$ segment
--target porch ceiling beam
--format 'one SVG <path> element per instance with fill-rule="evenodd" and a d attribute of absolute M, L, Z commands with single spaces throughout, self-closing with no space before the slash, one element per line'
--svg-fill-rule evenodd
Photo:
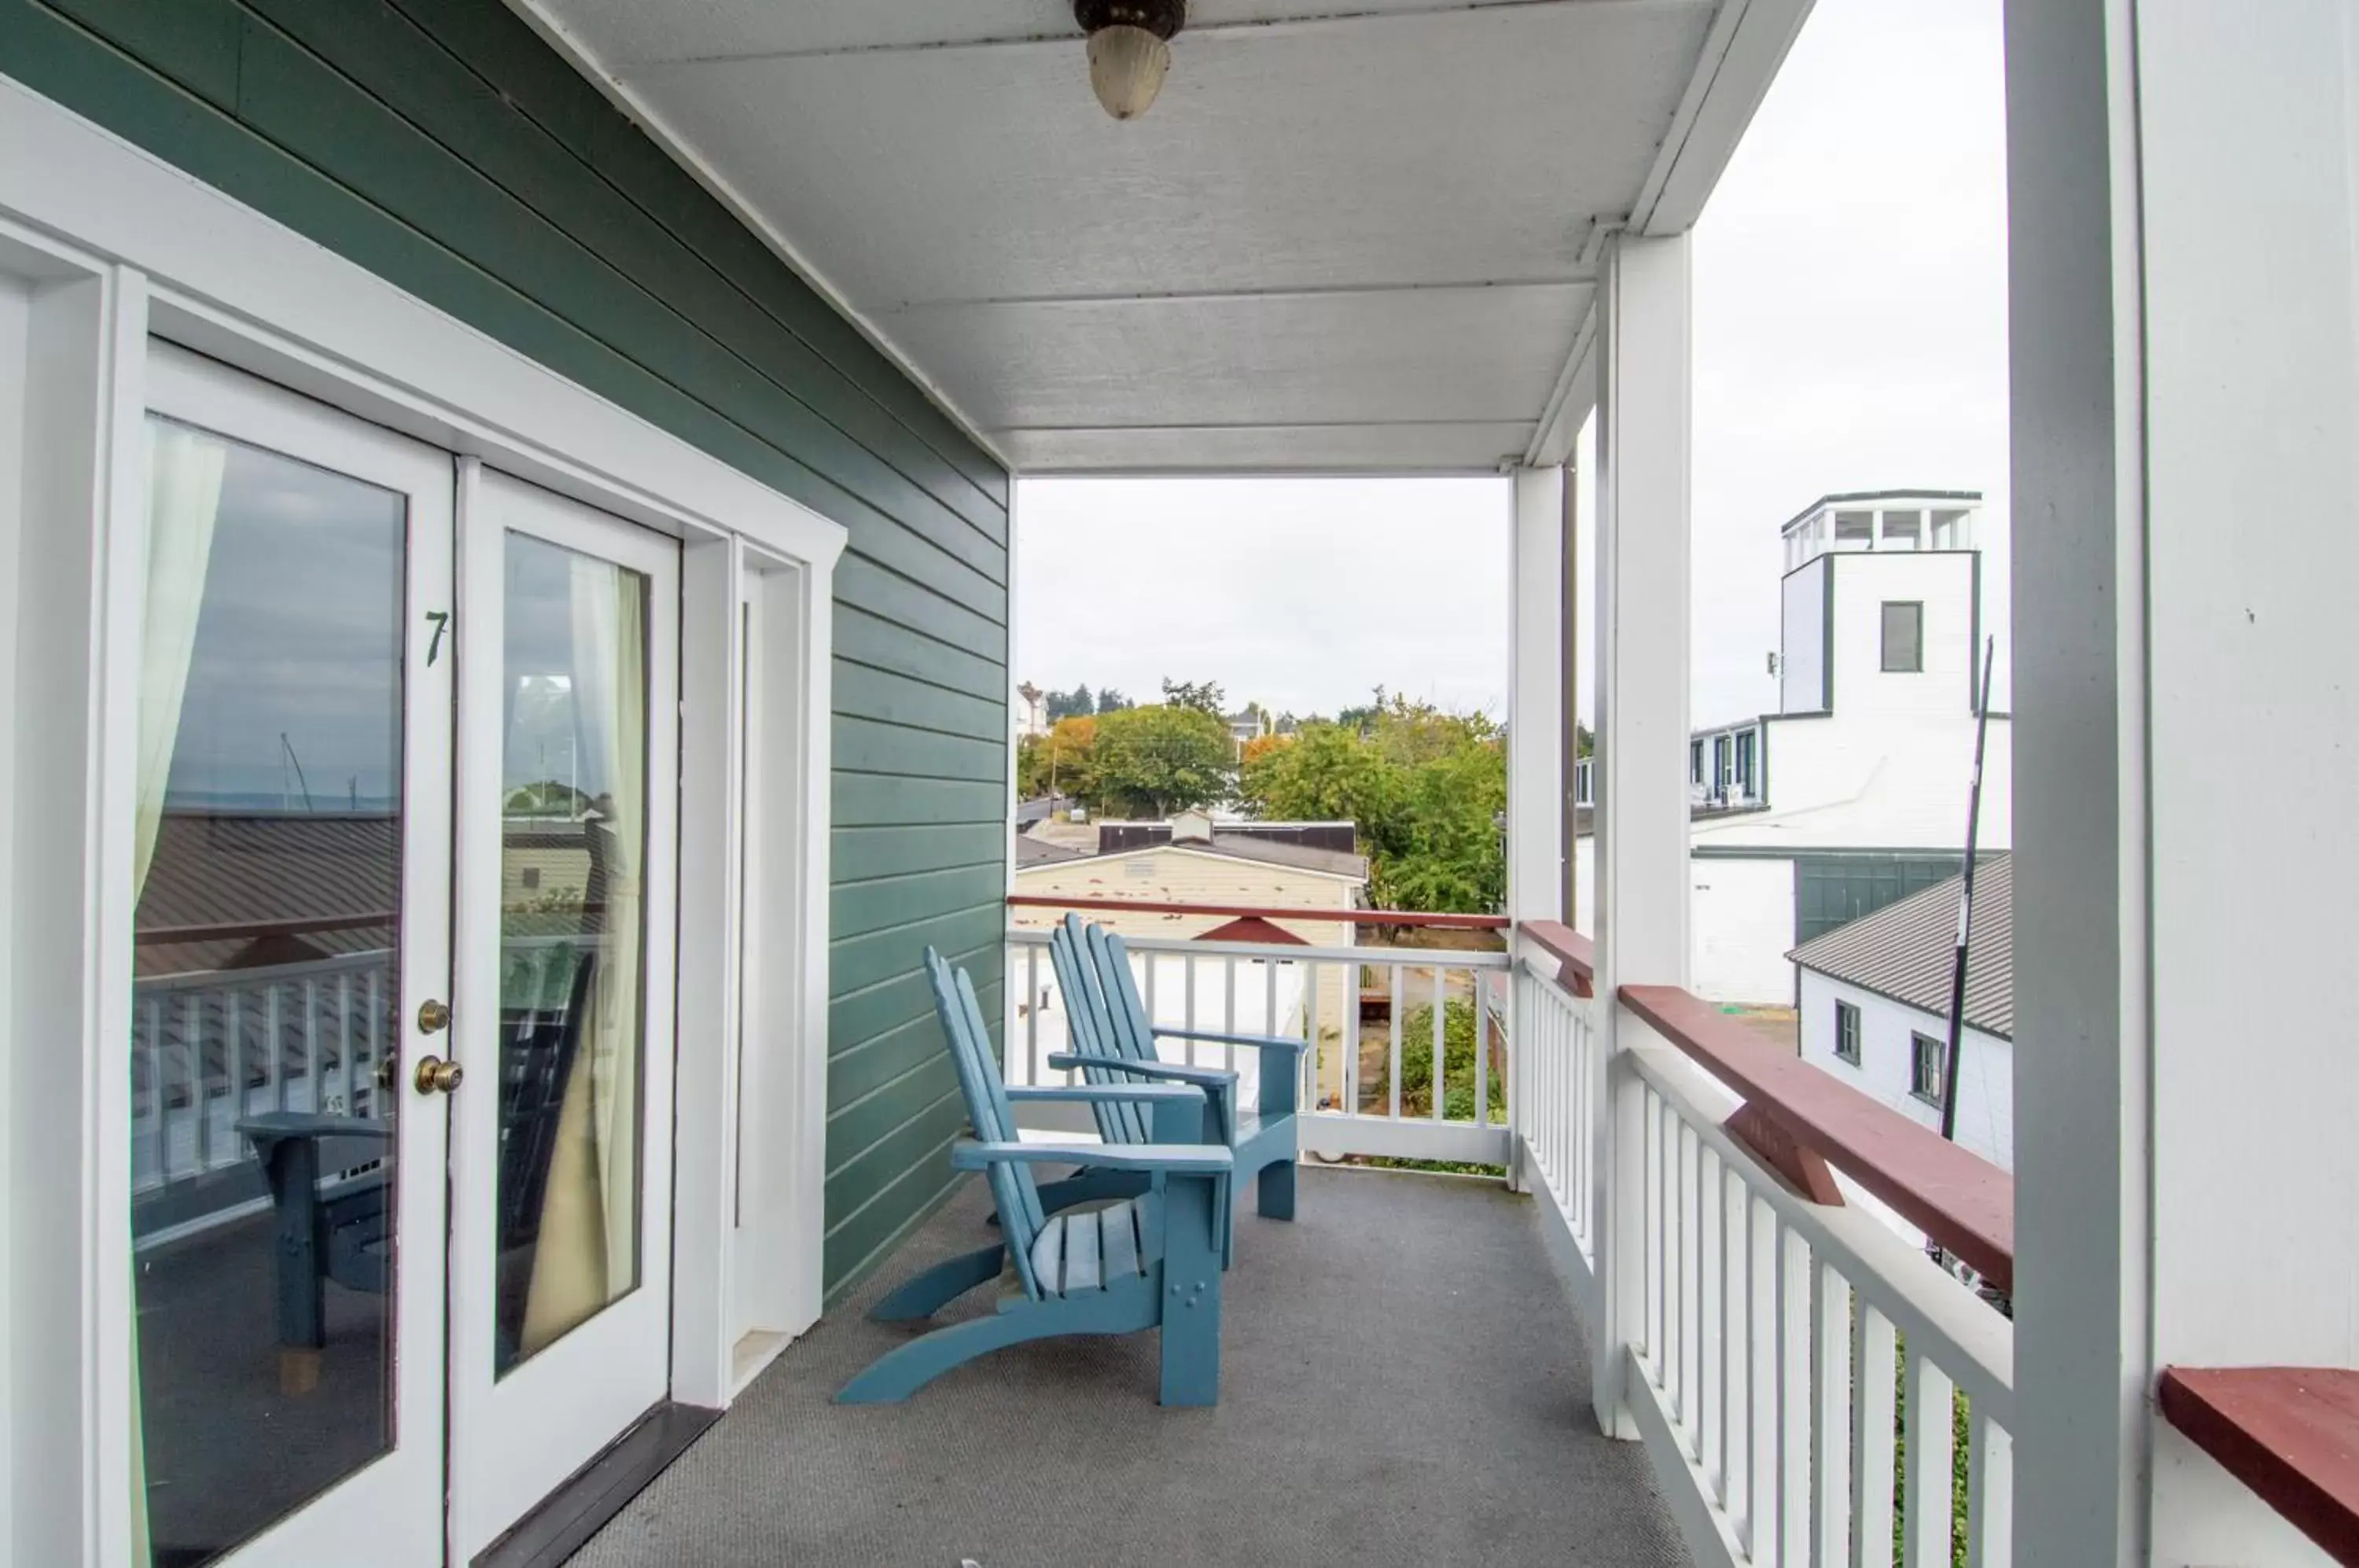
<path fill-rule="evenodd" d="M 1138 303 L 1202 303 L 1369 297 L 1398 293 L 1594 287 L 1597 276 L 1593 258 L 1600 241 L 1595 236 L 1584 243 L 1577 264 L 1562 273 L 1533 277 L 1388 281 L 1330 286 L 1277 286 L 1258 289 L 1062 293 L 1030 295 L 947 297 L 900 302 L 872 300 L 861 307 L 885 314 L 908 315 L 928 310 L 977 307 L 1042 307 Z M 1590 219 L 1592 236 L 1600 235 L 1603 226 Z"/>

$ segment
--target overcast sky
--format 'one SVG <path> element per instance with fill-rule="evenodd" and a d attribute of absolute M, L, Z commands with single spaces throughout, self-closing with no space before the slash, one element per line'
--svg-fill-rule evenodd
<path fill-rule="evenodd" d="M 1999 0 L 1818 0 L 1811 18 L 1696 229 L 1694 245 L 1694 719 L 1700 725 L 1774 707 L 1764 655 L 1777 645 L 1778 524 L 1822 493 L 1902 486 L 1984 490 L 1985 593 L 2002 634 L 2000 691 L 2005 691 L 2006 361 L 2004 135 Z M 1042 480 L 1020 482 L 1016 673 L 1048 689 L 1111 683 L 1136 700 L 1157 696 L 1161 677 L 1219 681 L 1235 705 L 1256 698 L 1275 711 L 1334 713 L 1378 685 L 1449 706 L 1505 710 L 1507 488 L 1505 480 Z"/>

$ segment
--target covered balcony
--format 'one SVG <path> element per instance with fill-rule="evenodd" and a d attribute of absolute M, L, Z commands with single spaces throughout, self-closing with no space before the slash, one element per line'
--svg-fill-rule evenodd
<path fill-rule="evenodd" d="M 2359 695 L 2338 636 L 2359 572 L 2359 27 L 2339 1 L 2006 0 L 2013 559 L 2014 1173 L 2003 1171 L 1790 1055 L 1691 995 L 1690 844 L 1698 808 L 1756 799 L 1767 760 L 1692 750 L 1693 233 L 1811 0 L 0 0 L 0 532 L 22 563 L 10 704 L 0 1568 L 1119 1563 L 2085 1565 L 2359 1563 L 2359 1063 L 2317 994 L 2350 968 L 2359 816 L 2321 807 L 2317 780 L 2347 775 Z M 1212 1410 L 1158 1410 L 1153 1335 L 1011 1345 L 886 1409 L 832 1402 L 850 1375 L 912 1332 L 863 1309 L 925 1264 L 973 1248 L 986 1207 L 920 956 L 929 946 L 973 975 L 1002 1077 L 1056 1083 L 1070 1040 L 1036 902 L 1010 898 L 1013 515 L 1033 475 L 1497 475 L 1510 583 L 1505 896 L 1481 947 L 1142 938 L 1131 945 L 1147 1012 L 1301 1042 L 1299 1218 L 1241 1207 Z M 142 421 L 213 379 L 272 415 L 372 443 L 410 499 L 422 584 L 388 577 L 395 752 L 440 833 L 386 897 L 433 920 L 391 948 L 367 900 L 326 904 L 245 967 L 142 968 L 135 923 L 168 780 L 140 724 L 152 553 Z M 597 600 L 569 575 L 564 691 L 645 696 L 600 731 L 626 791 L 581 802 L 657 852 L 618 875 L 610 1022 L 642 1055 L 580 1058 L 550 1120 L 603 1093 L 609 1138 L 565 1185 L 594 1288 L 536 1327 L 531 1377 L 497 1339 L 499 1158 L 509 1126 L 484 1094 L 523 1013 L 554 1037 L 586 1027 L 583 971 L 528 1009 L 504 1008 L 504 961 L 547 979 L 532 931 L 502 932 L 501 774 L 519 692 L 491 648 L 507 538 L 608 540 L 630 594 Z M 276 1267 L 285 1304 L 364 1296 L 385 1343 L 424 1346 L 342 1374 L 372 1424 L 333 1485 L 175 1554 L 150 1526 L 176 1412 L 138 1362 L 175 1345 L 202 1367 L 207 1324 L 141 1323 L 126 1217 L 241 1247 L 248 1309 L 266 1260 L 280 1266 L 324 1236 L 314 1214 L 265 1247 L 253 1119 L 307 1111 L 408 1140 L 373 1291 Z M 1170 33 L 1169 78 L 1137 38 L 1095 86 L 1082 26 Z M 306 1358 L 283 1359 L 268 1399 L 305 1397 Z M 1595 692 L 1595 746 L 1580 755 L 1576 689 Z"/>

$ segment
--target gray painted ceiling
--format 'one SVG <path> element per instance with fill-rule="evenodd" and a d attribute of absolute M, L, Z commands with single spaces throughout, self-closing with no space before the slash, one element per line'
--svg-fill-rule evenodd
<path fill-rule="evenodd" d="M 1690 222 L 1808 7 L 1792 0 L 1195 0 L 1159 102 L 1136 122 L 1114 123 L 1094 103 L 1067 0 L 516 0 L 1015 466 L 1025 472 L 1483 470 L 1560 450 L 1587 395 L 1580 386 L 1600 229 L 1629 220 L 1658 233 Z"/>

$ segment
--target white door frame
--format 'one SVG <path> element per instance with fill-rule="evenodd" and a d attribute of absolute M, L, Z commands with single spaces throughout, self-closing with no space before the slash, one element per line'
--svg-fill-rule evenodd
<path fill-rule="evenodd" d="M 458 781 L 457 972 L 450 1049 L 470 1075 L 453 1095 L 451 1171 L 450 1560 L 465 1563 L 669 1392 L 674 1123 L 679 723 L 680 551 L 676 542 L 462 459 L 459 476 L 461 722 Z M 510 536 L 522 535 L 623 567 L 647 578 L 646 805 L 641 905 L 644 953 L 639 1000 L 642 1032 L 639 1285 L 495 1379 L 499 1048 L 502 975 L 505 566 Z"/>
<path fill-rule="evenodd" d="M 13 1170 L 40 1171 L 42 1185 L 12 1180 L 0 1202 L 7 1364 L 36 1368 L 0 1400 L 1 1568 L 69 1562 L 129 1568 L 130 1415 L 127 1075 L 111 1071 L 130 1028 L 132 770 L 136 752 L 137 551 L 144 531 L 139 421 L 151 332 L 342 409 L 682 539 L 690 556 L 717 542 L 788 561 L 804 584 L 795 681 L 804 734 L 796 779 L 778 781 L 773 800 L 798 802 L 803 883 L 792 951 L 766 946 L 761 961 L 796 975 L 799 1057 L 824 1063 L 832 571 L 846 539 L 842 528 L 14 82 L 0 75 L 0 269 L 38 286 L 46 444 L 28 481 L 46 508 L 37 529 L 0 509 L 0 539 L 16 545 L 20 576 L 6 586 L 20 639 L 39 636 L 47 662 L 38 673 L 5 659 L 0 791 L 19 852 L 0 857 L 0 924 L 15 980 L 0 1017 L 0 1078 L 10 1104 L 41 1106 L 38 1126 L 13 1123 L 2 1148 Z M 702 1143 L 682 1163 L 674 1253 L 675 1399 L 719 1408 L 731 1398 L 727 1246 L 726 1181 L 701 1174 L 723 1150 Z M 713 1042 L 682 1040 L 679 1116 L 734 1116 Z M 815 1177 L 788 1198 L 814 1314 L 819 1295 L 821 1192 Z M 762 1128 L 765 1138 L 822 1140 L 823 1104 L 805 1099 L 795 1126 Z M 683 736 L 711 732 L 695 709 L 723 694 L 691 688 L 684 696 Z M 699 637 L 731 635 L 724 618 L 688 628 L 683 664 L 695 669 Z M 682 907 L 716 908 L 709 890 L 683 882 Z M 729 834 L 734 824 L 698 821 L 688 831 Z M 683 877 L 699 858 L 682 843 Z"/>
<path fill-rule="evenodd" d="M 406 495 L 403 613 L 402 877 L 395 1037 L 386 1047 L 395 1062 L 399 1149 L 395 1169 L 396 1288 L 390 1301 L 396 1446 L 268 1527 L 229 1555 L 231 1563 L 322 1562 L 399 1568 L 430 1552 L 439 1536 L 445 1419 L 443 1386 L 447 1134 L 446 1103 L 411 1093 L 408 1068 L 439 1042 L 416 1029 L 421 1004 L 451 996 L 452 849 L 451 774 L 453 736 L 454 659 L 431 657 L 434 635 L 422 630 L 429 611 L 449 612 L 453 601 L 453 517 L 449 460 L 438 452 L 163 344 L 147 358 L 147 408 L 174 420 Z M 350 1526 L 356 1514 L 378 1522 L 357 1539 Z"/>

